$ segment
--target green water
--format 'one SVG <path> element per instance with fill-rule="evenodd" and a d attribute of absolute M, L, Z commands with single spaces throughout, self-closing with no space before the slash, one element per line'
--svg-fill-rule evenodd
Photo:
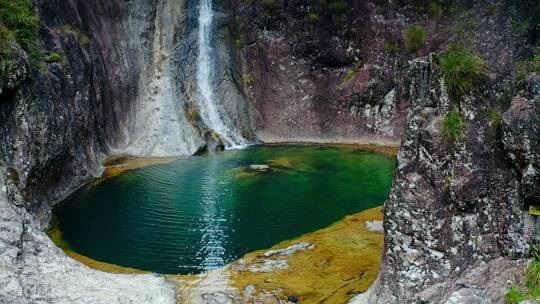
<path fill-rule="evenodd" d="M 395 157 L 351 148 L 308 146 L 256 146 L 245 149 L 195 156 L 166 164 L 147 167 L 125 173 L 92 186 L 84 187 L 69 197 L 54 209 L 64 238 L 74 251 L 100 261 L 161 273 L 185 274 L 202 272 L 219 267 L 252 251 L 270 247 L 280 242 L 327 226 L 345 216 L 382 204 L 388 194 L 394 169 Z M 273 161 L 276 167 L 273 172 L 254 176 L 244 176 L 238 168 L 251 164 L 265 164 Z"/>

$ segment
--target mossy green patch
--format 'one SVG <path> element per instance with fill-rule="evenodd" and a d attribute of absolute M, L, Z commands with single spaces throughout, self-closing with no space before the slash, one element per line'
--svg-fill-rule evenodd
<path fill-rule="evenodd" d="M 409 28 L 408 28 L 405 35 L 405 39 L 407 48 L 411 53 L 416 53 L 421 49 L 423 48 L 426 42 L 427 37 L 427 33 L 425 29 L 423 27 L 419 26 L 413 26 Z"/>
<path fill-rule="evenodd" d="M 444 138 L 447 142 L 451 144 L 457 141 L 462 138 L 463 133 L 462 133 L 466 126 L 464 119 L 460 111 L 456 108 L 450 112 L 443 118 L 442 125 L 442 133 Z"/>
<path fill-rule="evenodd" d="M 440 66 L 444 79 L 447 90 L 451 97 L 458 99 L 463 95 L 469 93 L 479 79 L 486 74 L 485 62 L 482 58 L 467 51 L 460 52 L 450 52 L 441 56 L 440 61 Z"/>
<path fill-rule="evenodd" d="M 11 43 L 17 43 L 26 51 L 32 61 L 37 63 L 41 58 L 41 53 L 37 46 L 37 31 L 39 27 L 39 19 L 34 4 L 32 0 L 0 0 L 0 61 L 8 61 L 12 59 L 13 53 Z"/>

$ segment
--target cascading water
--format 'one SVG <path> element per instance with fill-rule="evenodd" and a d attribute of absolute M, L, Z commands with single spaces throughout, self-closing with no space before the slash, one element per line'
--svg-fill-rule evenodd
<path fill-rule="evenodd" d="M 245 146 L 249 143 L 236 131 L 234 126 L 221 104 L 217 101 L 212 84 L 212 33 L 213 12 L 212 7 L 212 0 L 201 0 L 199 5 L 198 32 L 198 43 L 199 51 L 197 63 L 197 73 L 196 73 L 199 97 L 198 102 L 199 113 L 202 120 L 207 127 L 215 132 L 223 141 L 227 148 L 237 148 Z"/>

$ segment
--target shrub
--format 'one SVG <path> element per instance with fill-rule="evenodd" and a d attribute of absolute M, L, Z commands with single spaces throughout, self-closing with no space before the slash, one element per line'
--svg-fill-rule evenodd
<path fill-rule="evenodd" d="M 502 115 L 499 111 L 493 110 L 492 109 L 489 113 L 489 120 L 491 125 L 497 127 L 502 124 Z"/>
<path fill-rule="evenodd" d="M 530 23 L 526 20 L 521 21 L 515 19 L 510 16 L 508 20 L 509 26 L 510 24 L 510 29 L 513 34 L 518 37 L 524 37 L 528 34 L 531 29 L 531 27 Z"/>
<path fill-rule="evenodd" d="M 462 137 L 462 132 L 466 125 L 462 116 L 462 115 L 458 109 L 454 109 L 445 116 L 442 122 L 443 127 L 442 132 L 444 139 L 449 143 L 454 143 Z"/>
<path fill-rule="evenodd" d="M 427 35 L 427 33 L 424 28 L 423 28 L 419 26 L 412 26 L 407 30 L 406 35 L 406 42 L 407 48 L 410 52 L 415 53 L 416 53 L 422 48 L 426 41 Z"/>
<path fill-rule="evenodd" d="M 398 43 L 393 41 L 390 41 L 386 43 L 386 49 L 387 53 L 391 56 L 396 56 L 399 52 L 399 47 Z"/>
<path fill-rule="evenodd" d="M 328 10 L 333 14 L 341 14 L 345 12 L 347 8 L 347 3 L 343 0 L 334 0 L 329 3 L 328 4 Z"/>
<path fill-rule="evenodd" d="M 465 94 L 469 93 L 475 83 L 478 79 L 486 74 L 485 64 L 482 58 L 467 52 L 451 52 L 441 56 L 441 69 L 450 97 L 458 98 Z"/>
<path fill-rule="evenodd" d="M 454 34 L 455 38 L 453 42 L 449 44 L 449 50 L 457 52 L 470 52 L 472 46 L 474 46 L 475 34 L 478 29 L 479 25 L 476 16 L 472 10 L 466 10 L 457 15 L 455 26 L 448 30 L 453 34 Z"/>
<path fill-rule="evenodd" d="M 314 12 L 309 12 L 306 18 L 309 23 L 314 24 L 318 22 L 320 18 L 318 14 Z"/>
<path fill-rule="evenodd" d="M 16 42 L 27 52 L 31 59 L 36 60 L 41 56 L 38 48 L 36 47 L 37 33 L 39 22 L 32 0 L 0 0 L 0 59 L 5 60 L 11 59 L 12 53 L 10 44 Z"/>
<path fill-rule="evenodd" d="M 63 56 L 60 54 L 56 52 L 53 52 L 48 54 L 43 57 L 43 61 L 47 63 L 59 62 L 63 61 Z"/>

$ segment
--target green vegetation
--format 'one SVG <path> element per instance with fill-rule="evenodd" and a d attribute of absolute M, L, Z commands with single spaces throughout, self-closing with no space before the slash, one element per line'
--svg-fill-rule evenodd
<path fill-rule="evenodd" d="M 487 4 L 486 10 L 486 14 L 489 16 L 494 16 L 497 11 L 497 5 L 492 3 L 487 3 L 486 6 Z"/>
<path fill-rule="evenodd" d="M 406 35 L 406 45 L 409 52 L 413 53 L 417 53 L 424 45 L 426 41 L 427 36 L 427 32 L 426 31 L 423 27 L 417 26 L 412 26 L 407 30 Z"/>
<path fill-rule="evenodd" d="M 41 54 L 36 45 L 37 35 L 37 31 L 39 27 L 39 21 L 32 0 L 0 0 L 0 61 L 11 61 L 13 55 L 13 51 L 11 47 L 11 43 L 17 43 L 26 51 L 32 61 L 38 62 Z"/>
<path fill-rule="evenodd" d="M 449 190 L 453 183 L 455 179 L 455 175 L 456 175 L 454 170 L 452 169 L 449 174 L 445 177 L 444 182 L 444 188 L 447 192 Z"/>
<path fill-rule="evenodd" d="M 455 109 L 448 113 L 444 118 L 442 122 L 442 133 L 445 140 L 449 143 L 453 143 L 461 139 L 463 129 L 467 126 L 462 115 L 456 107 Z"/>
<path fill-rule="evenodd" d="M 517 20 L 515 19 L 510 16 L 508 20 L 509 26 L 510 24 L 510 29 L 513 34 L 518 37 L 526 37 L 529 32 L 531 28 L 531 26 L 528 20 Z"/>
<path fill-rule="evenodd" d="M 523 301 L 527 300 L 527 296 L 521 292 L 517 286 L 512 286 L 507 293 L 505 297 L 505 302 L 508 304 L 518 304 Z"/>
<path fill-rule="evenodd" d="M 448 92 L 451 97 L 458 99 L 463 95 L 469 93 L 478 79 L 486 74 L 485 64 L 483 59 L 468 52 L 450 52 L 440 57 L 441 69 Z"/>
<path fill-rule="evenodd" d="M 317 23 L 320 19 L 319 15 L 318 14 L 314 12 L 309 12 L 306 18 L 309 23 L 313 24 Z"/>
<path fill-rule="evenodd" d="M 254 79 L 252 75 L 250 74 L 244 74 L 243 77 L 244 84 L 248 87 L 251 87 L 253 85 L 254 81 Z"/>
<path fill-rule="evenodd" d="M 65 59 L 64 58 L 61 54 L 56 52 L 53 52 L 43 56 L 43 61 L 47 63 L 60 62 L 61 62 Z"/>
<path fill-rule="evenodd" d="M 472 53 L 471 46 L 474 46 L 474 37 L 477 30 L 478 30 L 479 24 L 473 10 L 467 10 L 462 12 L 458 15 L 456 19 L 457 21 L 455 26 L 449 30 L 454 34 L 455 38 L 453 42 L 449 44 L 449 50 L 453 52 L 457 52 Z"/>
<path fill-rule="evenodd" d="M 71 35 L 76 36 L 79 42 L 82 46 L 89 46 L 91 42 L 90 38 L 86 35 L 80 32 L 80 30 L 70 25 L 65 25 L 57 29 L 59 32 L 67 35 Z"/>
<path fill-rule="evenodd" d="M 235 46 L 239 49 L 242 48 L 242 42 L 240 38 L 235 38 L 234 41 Z"/>
<path fill-rule="evenodd" d="M 436 19 L 440 18 L 443 14 L 443 10 L 441 4 L 438 3 L 438 1 L 425 0 L 421 0 L 417 5 L 417 10 L 419 14 L 423 15 L 427 14 L 430 18 L 435 19 Z"/>
<path fill-rule="evenodd" d="M 346 15 L 344 14 L 340 14 L 342 15 L 335 16 L 334 19 L 334 24 L 338 26 L 346 24 L 348 19 Z"/>
<path fill-rule="evenodd" d="M 526 274 L 526 280 L 527 286 L 540 286 L 540 261 L 535 261 L 529 265 Z"/>
<path fill-rule="evenodd" d="M 189 122 L 193 124 L 197 123 L 198 122 L 200 117 L 199 114 L 198 109 L 193 105 L 189 105 L 187 109 L 186 110 L 186 117 Z"/>
<path fill-rule="evenodd" d="M 347 7 L 347 3 L 343 0 L 332 0 L 328 3 L 327 7 L 329 11 L 333 14 L 342 14 L 346 11 Z"/>
<path fill-rule="evenodd" d="M 355 78 L 358 73 L 362 67 L 363 63 L 360 61 L 356 61 L 358 62 L 353 63 L 352 67 L 348 70 L 344 77 L 342 81 L 342 83 L 347 82 Z"/>
<path fill-rule="evenodd" d="M 540 298 L 540 244 L 530 244 L 529 256 L 534 258 L 534 262 L 530 263 L 527 267 L 525 274 L 524 280 L 519 282 L 519 284 L 514 284 L 508 291 L 505 297 L 505 302 L 508 304 L 517 304 L 527 300 L 536 300 Z"/>
<path fill-rule="evenodd" d="M 536 261 L 531 263 L 527 268 L 525 278 L 525 282 L 519 285 L 513 285 L 508 291 L 505 297 L 505 302 L 508 304 L 518 304 L 524 301 L 529 300 L 537 300 L 540 296 L 540 261 L 536 260 Z"/>
<path fill-rule="evenodd" d="M 491 125 L 497 127 L 501 125 L 502 121 L 502 114 L 498 111 L 492 109 L 489 113 L 489 120 Z"/>
<path fill-rule="evenodd" d="M 397 42 L 393 41 L 390 41 L 386 43 L 386 50 L 389 55 L 395 57 L 399 52 L 399 46 Z"/>
<path fill-rule="evenodd" d="M 428 15 L 433 19 L 437 19 L 441 18 L 443 14 L 443 11 L 442 6 L 435 2 L 430 2 L 428 6 Z"/>
<path fill-rule="evenodd" d="M 540 73 L 540 55 L 539 55 L 530 60 L 525 60 L 519 61 L 516 65 L 516 75 L 515 77 L 516 81 L 520 81 L 524 79 L 527 75 L 527 74 L 534 73 Z"/>
<path fill-rule="evenodd" d="M 529 244 L 529 257 L 533 258 L 534 260 L 539 261 L 540 259 L 540 244 Z"/>

